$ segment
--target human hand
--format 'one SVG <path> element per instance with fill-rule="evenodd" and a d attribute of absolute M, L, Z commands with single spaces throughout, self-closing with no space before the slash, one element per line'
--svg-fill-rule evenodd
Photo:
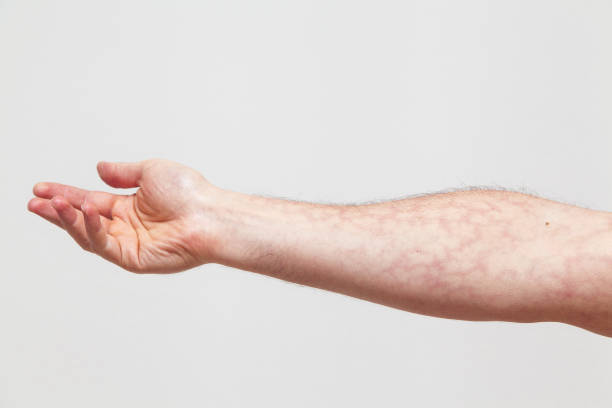
<path fill-rule="evenodd" d="M 141 273 L 166 273 L 182 271 L 207 262 L 212 262 L 216 240 L 214 217 L 208 206 L 221 191 L 193 169 L 168 160 L 151 159 L 132 163 L 98 162 L 97 169 L 100 177 L 108 185 L 119 188 L 140 187 L 133 195 L 121 195 L 98 191 L 88 191 L 76 187 L 50 182 L 37 183 L 32 190 L 35 196 L 28 203 L 28 209 L 67 231 L 83 249 L 97 254 L 129 271 Z"/>

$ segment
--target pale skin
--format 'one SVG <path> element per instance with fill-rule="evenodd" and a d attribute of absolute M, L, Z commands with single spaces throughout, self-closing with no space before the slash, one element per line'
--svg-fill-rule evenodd
<path fill-rule="evenodd" d="M 43 182 L 35 184 L 28 209 L 67 231 L 82 248 L 135 273 L 169 273 L 182 271 L 207 263 L 217 263 L 359 298 L 416 313 L 454 319 L 523 322 L 562 322 L 612 337 L 612 213 L 587 209 L 516 192 L 489 190 L 465 191 L 429 195 L 372 204 L 352 205 L 317 204 L 262 197 L 222 189 L 212 184 L 195 170 L 168 160 L 151 159 L 130 163 L 99 162 L 97 168 L 100 177 L 113 188 L 138 188 L 134 194 L 126 195 L 87 190 L 52 182 Z"/>

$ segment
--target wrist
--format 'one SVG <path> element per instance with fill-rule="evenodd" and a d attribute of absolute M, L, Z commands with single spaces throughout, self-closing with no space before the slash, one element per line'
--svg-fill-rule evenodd
<path fill-rule="evenodd" d="M 248 270 L 253 270 L 253 264 L 260 257 L 265 245 L 274 245 L 269 240 L 278 240 L 283 232 L 280 227 L 284 224 L 281 213 L 275 210 L 280 201 L 285 206 L 291 202 L 277 199 L 261 197 L 214 187 L 208 191 L 201 203 L 199 214 L 201 220 L 198 224 L 198 235 L 197 240 L 202 243 L 202 257 L 206 259 L 206 263 L 216 263 Z"/>
<path fill-rule="evenodd" d="M 332 248 L 322 244 L 331 240 L 339 247 L 347 240 L 345 236 L 339 236 L 342 223 L 341 218 L 348 207 L 294 201 L 285 199 L 263 197 L 225 190 L 220 190 L 209 200 L 208 211 L 212 217 L 211 225 L 214 237 L 211 241 L 210 262 L 277 277 L 282 279 L 294 281 L 299 280 L 294 274 L 315 257 L 319 260 L 337 255 L 328 253 Z"/>

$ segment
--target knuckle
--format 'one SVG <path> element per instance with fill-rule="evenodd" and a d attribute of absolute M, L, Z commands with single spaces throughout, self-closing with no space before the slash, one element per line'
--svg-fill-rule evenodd
<path fill-rule="evenodd" d="M 82 200 L 81 205 L 85 203 L 91 203 L 94 195 L 94 193 L 90 191 L 90 192 L 85 193 Z"/>

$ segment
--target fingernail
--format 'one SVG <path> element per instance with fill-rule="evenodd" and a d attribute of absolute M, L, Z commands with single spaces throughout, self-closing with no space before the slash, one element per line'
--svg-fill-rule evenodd
<path fill-rule="evenodd" d="M 51 199 L 51 203 L 54 208 L 56 208 L 61 207 L 63 203 L 61 199 L 62 198 L 60 198 L 56 196 Z"/>

